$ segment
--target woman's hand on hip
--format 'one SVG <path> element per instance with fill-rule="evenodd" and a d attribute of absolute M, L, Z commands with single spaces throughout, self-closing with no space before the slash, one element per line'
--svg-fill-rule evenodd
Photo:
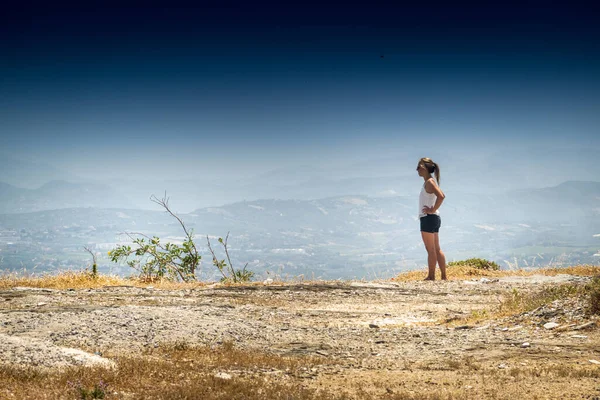
<path fill-rule="evenodd" d="M 434 211 L 433 207 L 426 206 L 423 208 L 423 212 L 426 214 L 433 214 L 435 213 L 435 209 Z"/>

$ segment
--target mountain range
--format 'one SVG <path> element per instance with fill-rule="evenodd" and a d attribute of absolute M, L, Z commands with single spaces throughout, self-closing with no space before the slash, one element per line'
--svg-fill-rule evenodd
<path fill-rule="evenodd" d="M 206 248 L 206 236 L 223 237 L 231 231 L 231 249 L 235 263 L 250 262 L 250 267 L 257 272 L 280 270 L 293 275 L 306 274 L 332 278 L 347 277 L 363 277 L 369 271 L 391 274 L 423 264 L 423 249 L 418 229 L 417 192 L 409 196 L 374 197 L 362 195 L 347 195 L 305 200 L 295 199 L 268 199 L 236 202 L 216 207 L 202 207 L 191 212 L 178 214 L 195 233 L 197 242 L 208 263 L 210 257 Z M 554 263 L 597 263 L 600 228 L 600 183 L 570 181 L 548 188 L 511 191 L 500 195 L 486 195 L 448 190 L 446 200 L 442 208 L 442 242 L 450 260 L 478 256 L 509 265 L 513 259 L 535 265 Z M 35 198 L 33 192 L 48 198 L 43 204 L 50 204 L 49 198 L 74 197 L 84 206 L 23 213 L 0 214 L 0 232 L 4 232 L 0 247 L 3 263 L 0 268 L 10 268 L 30 262 L 43 268 L 54 268 L 58 265 L 78 267 L 85 260 L 82 245 L 95 246 L 103 254 L 118 243 L 130 240 L 122 232 L 138 232 L 151 236 L 156 235 L 172 241 L 180 241 L 183 235 L 179 223 L 154 204 L 154 210 L 108 208 L 109 201 L 100 195 L 102 187 L 94 191 L 87 186 L 58 182 L 35 191 L 24 192 Z M 2 198 L 10 194 L 22 195 L 23 191 L 7 185 L 1 185 Z M 106 256 L 100 256 L 104 268 L 111 268 Z M 171 207 L 176 211 L 179 198 L 171 198 Z M 104 199 L 99 207 L 98 199 Z"/>
<path fill-rule="evenodd" d="M 35 189 L 20 188 L 12 185 L 0 182 L 0 213 L 24 213 L 48 210 L 81 207 L 99 207 L 104 208 L 117 207 L 121 208 L 132 207 L 132 203 L 125 197 L 109 186 L 101 184 L 81 183 L 72 183 L 58 180 L 49 182 Z"/>

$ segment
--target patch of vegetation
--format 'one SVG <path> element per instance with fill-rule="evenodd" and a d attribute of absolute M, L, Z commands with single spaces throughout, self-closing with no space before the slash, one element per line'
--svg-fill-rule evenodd
<path fill-rule="evenodd" d="M 600 275 L 593 277 L 591 282 L 586 286 L 586 291 L 588 298 L 588 313 L 596 315 L 600 315 Z"/>
<path fill-rule="evenodd" d="M 98 274 L 97 267 L 97 256 L 95 252 L 94 252 L 86 246 L 84 246 L 84 250 L 89 253 L 92 257 L 92 268 L 91 275 L 93 278 L 97 278 Z"/>
<path fill-rule="evenodd" d="M 79 399 L 83 400 L 94 399 L 105 399 L 107 396 L 108 385 L 101 380 L 100 382 L 92 386 L 94 387 L 88 388 L 86 387 L 79 382 L 68 382 L 75 392 Z"/>
<path fill-rule="evenodd" d="M 600 276 L 596 276 L 588 283 L 584 285 L 571 284 L 567 284 L 545 287 L 538 291 L 533 293 L 525 293 L 516 289 L 512 290 L 501 303 L 499 309 L 499 314 L 512 314 L 528 312 L 558 300 L 563 300 L 575 297 L 583 299 L 587 307 L 586 313 L 600 315 Z"/>
<path fill-rule="evenodd" d="M 486 259 L 478 258 L 470 258 L 470 259 L 458 261 L 454 261 L 447 264 L 448 267 L 459 266 L 466 266 L 478 269 L 489 271 L 489 270 L 496 271 L 500 270 L 500 266 L 496 263 L 492 261 Z"/>
<path fill-rule="evenodd" d="M 19 275 L 15 273 L 0 275 L 0 288 L 8 288 L 17 286 L 43 288 L 62 289 L 95 288 L 105 286 L 109 286 L 132 285 L 132 282 L 117 276 L 99 274 L 95 277 L 87 271 L 64 271 L 57 274 L 28 275 L 26 276 Z"/>
<path fill-rule="evenodd" d="M 237 349 L 231 342 L 218 346 L 195 346 L 176 343 L 153 349 L 150 353 L 127 357 L 114 357 L 117 367 L 112 369 L 82 366 L 58 370 L 44 370 L 0 364 L 0 398 L 43 399 L 74 398 L 65 394 L 74 392 L 79 399 L 204 399 L 208 400 L 241 399 L 253 400 L 266 399 L 314 399 L 319 400 L 348 398 L 346 394 L 307 388 L 301 375 L 308 369 L 328 361 L 321 358 L 303 357 L 285 357 L 257 351 Z M 286 379 L 278 379 L 274 371 L 278 371 Z"/>
<path fill-rule="evenodd" d="M 529 293 L 513 289 L 506 295 L 504 300 L 500 303 L 499 310 L 499 314 L 514 314 L 532 311 L 554 301 L 581 295 L 585 292 L 585 287 L 580 285 L 566 284 L 556 286 L 551 286 L 545 287 L 538 291 Z"/>
<path fill-rule="evenodd" d="M 162 243 L 158 236 L 150 237 L 140 233 L 125 233 L 132 239 L 134 246 L 126 245 L 118 246 L 108 253 L 113 262 L 125 261 L 127 265 L 139 272 L 140 276 L 149 281 L 165 279 L 174 280 L 180 280 L 187 282 L 196 280 L 196 271 L 199 265 L 201 257 L 193 240 L 193 230 L 188 230 L 184 222 L 170 209 L 166 195 L 161 200 L 152 195 L 151 200 L 162 207 L 179 222 L 185 235 L 185 239 L 181 245 L 170 243 Z"/>
<path fill-rule="evenodd" d="M 250 281 L 254 274 L 252 271 L 247 270 L 247 264 L 241 269 L 235 269 L 231 261 L 227 245 L 229 234 L 229 232 L 225 239 L 219 237 L 218 241 L 223 247 L 227 259 L 227 263 L 225 259 L 219 260 L 218 259 L 211 245 L 209 237 L 207 236 L 208 247 L 213 257 L 213 264 L 219 271 L 222 275 L 221 282 L 230 283 L 241 283 Z"/>
<path fill-rule="evenodd" d="M 152 195 L 151 200 L 165 209 L 166 212 L 178 221 L 185 235 L 185 239 L 181 245 L 168 242 L 163 244 L 158 236 L 150 237 L 140 233 L 126 233 L 133 242 L 133 246 L 127 245 L 120 245 L 107 253 L 114 263 L 124 262 L 130 267 L 138 271 L 140 275 L 145 281 L 152 282 L 163 280 L 190 282 L 197 281 L 196 272 L 200 264 L 201 257 L 193 240 L 193 230 L 188 230 L 184 222 L 170 209 L 166 195 L 161 200 Z M 218 241 L 223 245 L 227 260 L 218 260 L 211 246 L 210 240 L 207 235 L 208 246 L 213 256 L 213 265 L 218 269 L 222 276 L 221 281 L 237 283 L 250 281 L 254 274 L 246 269 L 247 265 L 242 269 L 235 269 L 231 261 L 227 245 L 228 234 L 226 239 L 219 238 Z"/>

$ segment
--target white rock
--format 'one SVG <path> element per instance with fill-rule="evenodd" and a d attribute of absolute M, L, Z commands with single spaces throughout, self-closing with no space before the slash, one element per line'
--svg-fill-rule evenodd
<path fill-rule="evenodd" d="M 600 365 L 600 361 L 592 359 L 591 360 L 587 360 L 591 363 L 596 365 Z"/>
<path fill-rule="evenodd" d="M 522 343 L 521 347 L 523 348 L 527 348 L 530 347 L 530 343 L 529 342 L 526 342 Z"/>
<path fill-rule="evenodd" d="M 370 323 L 368 327 L 374 328 L 378 328 L 383 326 L 392 325 L 396 325 L 400 322 L 396 320 L 391 318 L 383 318 L 385 319 L 376 320 Z"/>
<path fill-rule="evenodd" d="M 517 325 L 517 326 L 509 328 L 508 327 L 508 331 L 514 331 L 519 330 L 523 327 L 521 325 Z"/>
<path fill-rule="evenodd" d="M 273 283 L 273 279 L 271 278 L 266 278 L 268 279 L 264 280 L 263 284 L 268 285 L 268 284 L 272 284 Z"/>
<path fill-rule="evenodd" d="M 559 326 L 559 324 L 554 322 L 550 322 L 543 325 L 544 328 L 549 330 L 554 329 Z"/>
<path fill-rule="evenodd" d="M 573 335 L 570 337 L 575 338 L 581 339 L 585 339 L 588 337 L 585 335 Z"/>
<path fill-rule="evenodd" d="M 232 379 L 232 375 L 224 372 L 219 372 L 213 376 L 216 378 L 226 380 L 230 380 Z"/>

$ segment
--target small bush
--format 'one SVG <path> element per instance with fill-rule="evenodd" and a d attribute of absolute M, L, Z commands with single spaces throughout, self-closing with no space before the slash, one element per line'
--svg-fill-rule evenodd
<path fill-rule="evenodd" d="M 590 283 L 586 287 L 586 291 L 588 295 L 589 312 L 592 314 L 600 314 L 600 275 L 594 277 Z"/>
<path fill-rule="evenodd" d="M 486 259 L 476 258 L 470 258 L 470 259 L 458 261 L 455 261 L 448 263 L 448 266 L 467 266 L 472 267 L 477 269 L 498 271 L 501 267 L 496 263 L 492 261 Z"/>
<path fill-rule="evenodd" d="M 92 388 L 87 388 L 80 383 L 82 382 L 73 383 L 75 382 L 69 382 L 69 385 L 74 389 L 76 393 L 78 398 L 82 400 L 95 399 L 104 399 L 107 397 L 107 393 L 108 385 L 101 380 L 100 380 L 99 384 L 94 384 Z"/>

